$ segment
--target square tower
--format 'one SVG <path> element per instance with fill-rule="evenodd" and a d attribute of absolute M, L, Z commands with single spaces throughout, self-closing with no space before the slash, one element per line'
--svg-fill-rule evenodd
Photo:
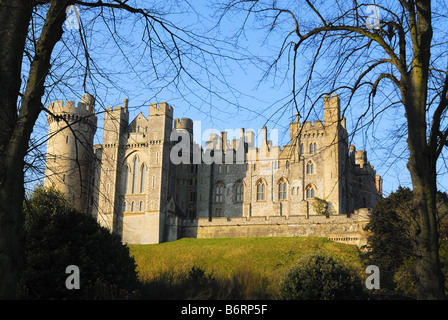
<path fill-rule="evenodd" d="M 345 126 L 345 119 L 341 117 L 340 110 L 340 100 L 337 94 L 330 96 L 324 96 L 324 116 L 325 138 L 325 145 L 324 156 L 326 163 L 324 173 L 325 184 L 324 185 L 324 199 L 329 203 L 332 213 L 339 214 L 347 213 L 347 178 L 349 173 L 348 144 L 348 135 Z"/>

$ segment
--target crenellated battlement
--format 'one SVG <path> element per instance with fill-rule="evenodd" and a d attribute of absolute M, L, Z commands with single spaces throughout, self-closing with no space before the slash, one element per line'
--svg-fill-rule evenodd
<path fill-rule="evenodd" d="M 91 212 L 99 223 L 120 235 L 123 242 L 131 244 L 145 244 L 176 240 L 182 237 L 211 238 L 227 237 L 316 236 L 363 246 L 367 235 L 363 228 L 370 216 L 367 208 L 372 208 L 382 193 L 382 180 L 367 160 L 367 152 L 347 143 L 344 118 L 340 116 L 340 102 L 337 95 L 323 97 L 324 119 L 311 121 L 297 117 L 289 126 L 291 140 L 285 145 L 280 145 L 284 133 L 275 128 L 260 127 L 253 130 L 240 128 L 220 130 L 213 128 L 204 129 L 190 118 L 173 117 L 174 108 L 165 102 L 150 103 L 146 111 L 128 107 L 128 99 L 104 108 L 103 144 L 94 145 L 97 118 L 94 111 L 95 99 L 89 95 L 83 95 L 80 101 L 54 101 L 48 106 L 54 116 L 48 116 L 49 136 L 47 147 L 46 185 L 55 184 L 81 209 Z M 131 114 L 135 117 L 129 122 Z"/>
<path fill-rule="evenodd" d="M 268 130 L 266 126 L 259 130 L 257 136 L 253 130 L 237 129 L 233 131 L 214 132 L 210 134 L 209 139 L 205 144 L 204 154 L 211 151 L 209 150 L 222 151 L 226 154 L 239 154 L 242 152 L 248 155 L 246 156 L 253 160 L 258 159 L 277 159 L 282 149 L 280 145 L 274 144 L 272 140 L 268 139 Z M 276 142 L 276 136 L 274 136 L 274 141 Z"/>
<path fill-rule="evenodd" d="M 322 121 L 320 120 L 317 120 L 313 121 L 306 121 L 302 123 L 293 122 L 289 124 L 291 128 L 298 132 L 302 129 L 302 134 L 306 133 L 309 131 L 317 131 L 324 130 L 324 126 Z"/>
<path fill-rule="evenodd" d="M 50 113 L 46 116 L 49 123 L 61 118 L 71 122 L 80 120 L 89 122 L 96 123 L 95 110 L 94 106 L 95 104 L 95 100 L 93 96 L 86 94 L 88 95 L 83 95 L 80 102 L 73 101 L 69 100 L 65 101 L 60 101 L 62 100 L 52 102 L 49 104 L 48 109 Z M 53 115 L 58 117 L 56 119 Z"/>
<path fill-rule="evenodd" d="M 164 102 L 159 102 L 161 103 L 151 103 L 149 106 L 149 116 L 159 116 L 163 115 L 168 117 L 173 118 L 173 108 L 168 103 Z"/>
<path fill-rule="evenodd" d="M 124 99 L 123 101 L 123 105 L 121 106 L 107 107 L 105 109 L 105 122 L 109 123 L 110 121 L 114 122 L 118 121 L 119 123 L 127 125 L 129 121 L 128 100 L 129 99 Z"/>
<path fill-rule="evenodd" d="M 340 120 L 340 99 L 337 94 L 330 95 L 332 96 L 326 95 L 325 94 L 324 99 L 324 122 L 326 127 L 331 127 L 335 125 L 337 125 Z"/>
<path fill-rule="evenodd" d="M 96 124 L 97 120 L 94 107 L 95 101 L 94 97 L 90 95 L 83 95 L 80 102 L 70 101 L 55 101 L 49 104 L 48 108 L 49 112 L 47 116 L 49 131 L 47 146 L 47 159 L 44 184 L 46 186 L 54 186 L 70 196 L 67 198 L 76 209 L 83 211 L 88 209 L 89 197 L 91 191 L 90 187 L 92 163 L 94 162 L 93 140 L 97 128 Z"/>
<path fill-rule="evenodd" d="M 110 114 L 114 113 L 123 114 L 128 114 L 128 109 L 125 107 L 120 106 L 117 106 L 113 107 L 109 107 L 105 108 L 106 112 L 106 113 Z"/>
<path fill-rule="evenodd" d="M 191 119 L 187 118 L 176 118 L 174 121 L 174 129 L 182 129 L 186 130 L 191 133 L 193 133 L 193 122 Z"/>
<path fill-rule="evenodd" d="M 362 167 L 367 164 L 367 152 L 363 150 L 357 150 L 355 153 L 355 163 L 361 166 Z"/>
<path fill-rule="evenodd" d="M 360 149 L 361 150 L 356 150 L 356 149 L 352 144 L 350 147 L 350 156 L 355 174 L 360 175 L 368 175 L 372 177 L 373 178 L 377 176 L 375 168 L 370 163 L 367 159 L 367 151 Z"/>
<path fill-rule="evenodd" d="M 295 141 L 300 132 L 300 137 L 317 137 L 322 136 L 325 131 L 325 127 L 322 121 L 320 120 L 316 120 L 312 122 L 310 121 L 306 121 L 302 123 L 296 122 L 290 123 L 290 128 L 289 126 L 290 134 L 290 140 Z"/>
<path fill-rule="evenodd" d="M 48 107 L 49 111 L 56 115 L 65 114 L 69 114 L 83 116 L 87 116 L 95 114 L 95 100 L 93 96 L 89 95 L 83 95 L 81 101 L 77 103 L 74 101 L 59 101 L 51 102 Z"/>
<path fill-rule="evenodd" d="M 323 124 L 321 120 L 317 120 L 313 121 L 306 121 L 302 123 L 303 131 L 301 132 L 323 130 L 324 128 Z"/>

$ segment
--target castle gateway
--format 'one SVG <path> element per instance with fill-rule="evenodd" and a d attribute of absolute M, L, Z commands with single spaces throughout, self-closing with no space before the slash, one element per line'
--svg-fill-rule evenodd
<path fill-rule="evenodd" d="M 173 108 L 166 103 L 150 104 L 148 116 L 140 113 L 129 123 L 128 99 L 121 106 L 106 108 L 102 144 L 92 144 L 97 127 L 93 96 L 85 95 L 76 107 L 73 101 L 51 103 L 48 108 L 54 115 L 48 115 L 49 131 L 45 179 L 44 186 L 54 186 L 64 192 L 77 209 L 89 212 L 96 217 L 99 223 L 120 236 L 123 242 L 131 244 L 149 244 L 175 240 L 185 237 L 209 238 L 228 237 L 309 236 L 322 236 L 337 241 L 362 245 L 367 241 L 363 227 L 368 223 L 370 210 L 382 194 L 382 180 L 367 160 L 367 152 L 349 145 L 345 119 L 340 114 L 340 102 L 337 95 L 324 97 L 324 121 L 290 123 L 290 143 L 280 148 L 268 140 L 267 127 L 261 129 L 261 143 L 256 146 L 254 132 L 241 129 L 237 138 L 228 141 L 226 132 L 211 135 L 204 148 L 193 142 L 193 121 L 187 118 L 173 119 Z"/>

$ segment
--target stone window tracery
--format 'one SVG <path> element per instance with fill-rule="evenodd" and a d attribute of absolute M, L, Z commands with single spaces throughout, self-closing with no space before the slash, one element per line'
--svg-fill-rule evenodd
<path fill-rule="evenodd" d="M 238 181 L 235 187 L 236 195 L 236 202 L 243 202 L 244 196 L 244 186 L 242 182 L 240 181 L 239 183 Z"/>
<path fill-rule="evenodd" d="M 312 154 L 316 154 L 317 152 L 317 146 L 315 142 L 311 143 L 310 142 L 309 149 L 309 153 Z"/>
<path fill-rule="evenodd" d="M 315 187 L 311 184 L 306 187 L 306 198 L 309 199 L 313 199 L 315 196 Z"/>
<path fill-rule="evenodd" d="M 256 187 L 257 193 L 257 201 L 263 201 L 265 200 L 266 184 L 264 180 L 259 180 L 257 183 Z"/>
<path fill-rule="evenodd" d="M 309 174 L 314 174 L 314 163 L 311 161 L 309 161 L 306 166 L 306 173 Z"/>
<path fill-rule="evenodd" d="M 139 160 L 137 156 L 135 156 L 133 162 L 133 170 L 132 187 L 132 192 L 133 194 L 137 192 L 137 178 L 138 166 Z"/>
<path fill-rule="evenodd" d="M 279 180 L 278 187 L 278 199 L 281 200 L 287 200 L 287 183 L 286 179 L 283 178 Z"/>
<path fill-rule="evenodd" d="M 217 183 L 215 187 L 215 202 L 219 203 L 223 202 L 224 188 L 223 184 L 221 183 Z"/>
<path fill-rule="evenodd" d="M 140 193 L 144 193 L 145 191 L 145 183 L 146 167 L 144 163 L 141 168 L 140 183 Z"/>

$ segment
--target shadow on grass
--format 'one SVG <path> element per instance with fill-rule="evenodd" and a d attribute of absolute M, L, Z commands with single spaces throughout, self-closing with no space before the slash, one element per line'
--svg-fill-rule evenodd
<path fill-rule="evenodd" d="M 153 279 L 143 281 L 141 292 L 142 299 L 155 300 L 246 300 L 273 299 L 275 298 L 270 285 L 268 279 L 246 272 L 240 272 L 232 274 L 229 278 L 223 279 L 216 278 L 211 274 L 207 274 L 202 268 L 193 266 L 188 272 L 166 272 Z"/>

